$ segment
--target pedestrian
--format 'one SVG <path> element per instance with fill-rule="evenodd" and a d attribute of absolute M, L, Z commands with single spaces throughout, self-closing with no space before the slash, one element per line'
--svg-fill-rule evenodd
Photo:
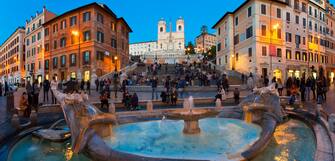
<path fill-rule="evenodd" d="M 55 78 L 56 77 L 53 77 L 51 83 L 51 89 L 53 90 L 57 90 L 58 83 L 57 82 Z M 56 104 L 56 98 L 52 90 L 51 92 L 52 100 L 52 104 Z"/>
<path fill-rule="evenodd" d="M 183 79 L 179 79 L 178 82 L 177 87 L 178 91 L 180 94 L 180 98 L 184 98 L 184 94 L 186 85 L 186 81 Z"/>
<path fill-rule="evenodd" d="M 242 73 L 241 77 L 242 83 L 243 84 L 245 84 L 245 75 Z"/>
<path fill-rule="evenodd" d="M 293 81 L 291 77 L 289 77 L 286 82 L 286 84 L 287 96 L 291 96 L 291 91 L 293 83 Z"/>
<path fill-rule="evenodd" d="M 167 76 L 167 77 L 165 81 L 164 86 L 166 90 L 167 93 L 170 93 L 171 83 L 170 76 Z"/>
<path fill-rule="evenodd" d="M 90 80 L 87 80 L 86 83 L 86 89 L 89 95 L 91 94 L 90 89 L 91 83 L 90 85 Z"/>
<path fill-rule="evenodd" d="M 33 89 L 33 105 L 35 109 L 36 113 L 38 111 L 39 101 L 39 97 L 40 89 L 38 84 L 38 80 L 35 80 L 32 87 Z"/>
<path fill-rule="evenodd" d="M 28 98 L 28 103 L 31 107 L 33 104 L 33 88 L 30 82 L 31 81 L 27 81 L 26 86 L 26 90 Z"/>
<path fill-rule="evenodd" d="M 104 90 L 101 94 L 100 98 L 101 104 L 101 109 L 104 109 L 105 106 L 107 110 L 109 105 L 108 102 L 108 93 L 105 91 Z"/>
<path fill-rule="evenodd" d="M 151 80 L 152 94 L 152 100 L 158 99 L 158 95 L 157 91 L 158 81 L 156 77 L 154 76 Z"/>
<path fill-rule="evenodd" d="M 312 76 L 311 83 L 311 88 L 313 96 L 313 100 L 316 100 L 316 79 L 313 77 Z"/>
<path fill-rule="evenodd" d="M 113 81 L 114 87 L 115 98 L 117 98 L 117 94 L 119 81 L 118 80 L 118 76 L 117 72 L 115 72 L 113 77 Z"/>
<path fill-rule="evenodd" d="M 99 81 L 98 77 L 95 81 L 96 89 L 97 93 L 99 90 Z"/>
<path fill-rule="evenodd" d="M 82 79 L 80 83 L 80 90 L 83 91 L 84 91 L 85 81 Z"/>
<path fill-rule="evenodd" d="M 178 98 L 178 93 L 176 89 L 177 88 L 173 88 L 171 94 L 171 103 L 174 105 L 176 105 Z"/>
<path fill-rule="evenodd" d="M 7 81 L 5 81 L 5 88 L 4 86 L 5 92 L 5 96 L 7 96 L 9 91 L 9 86 Z"/>
<path fill-rule="evenodd" d="M 126 79 L 125 78 L 122 82 L 122 83 L 121 87 L 123 92 L 125 91 L 128 84 L 128 80 Z"/>
<path fill-rule="evenodd" d="M 312 85 L 312 78 L 313 77 L 309 76 L 306 81 L 306 97 L 307 101 L 310 101 L 310 96 Z"/>
<path fill-rule="evenodd" d="M 134 93 L 131 98 L 131 109 L 134 110 L 138 109 L 139 104 L 139 100 L 137 95 L 138 94 Z"/>
<path fill-rule="evenodd" d="M 65 83 L 62 84 L 67 87 L 64 89 L 64 93 L 68 93 L 72 94 L 74 92 L 75 88 L 75 83 L 76 85 L 74 78 L 70 78 L 70 80 Z"/>
<path fill-rule="evenodd" d="M 46 100 L 49 101 L 49 94 L 50 84 L 49 80 L 45 79 L 43 82 L 43 101 L 46 102 Z"/>
<path fill-rule="evenodd" d="M 253 78 L 251 74 L 248 78 L 247 83 L 247 85 L 248 89 L 252 91 L 254 88 L 255 83 Z"/>
<path fill-rule="evenodd" d="M 277 87 L 279 95 L 282 96 L 283 88 L 283 84 L 281 79 L 279 78 L 278 77 L 277 85 L 278 89 Z"/>
<path fill-rule="evenodd" d="M 263 86 L 267 87 L 269 83 L 269 79 L 267 75 L 264 76 Z"/>
<path fill-rule="evenodd" d="M 240 96 L 240 92 L 238 88 L 235 88 L 234 92 L 234 96 L 235 104 L 239 104 Z"/>
<path fill-rule="evenodd" d="M 300 81 L 300 86 L 301 100 L 303 103 L 305 100 L 306 85 L 305 74 L 304 72 Z"/>

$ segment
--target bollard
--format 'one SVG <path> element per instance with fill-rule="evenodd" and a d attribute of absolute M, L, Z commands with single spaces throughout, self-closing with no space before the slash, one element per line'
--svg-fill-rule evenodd
<path fill-rule="evenodd" d="M 31 125 L 37 125 L 37 114 L 35 110 L 32 110 L 30 115 Z"/>
<path fill-rule="evenodd" d="M 215 101 L 216 105 L 216 109 L 220 109 L 222 107 L 221 100 L 220 99 L 216 99 L 216 103 Z"/>
<path fill-rule="evenodd" d="M 12 117 L 11 121 L 12 127 L 13 125 L 16 129 L 20 129 L 21 128 L 20 123 L 20 122 L 19 118 L 17 114 L 14 114 Z"/>
<path fill-rule="evenodd" d="M 149 112 L 153 112 L 153 105 L 152 101 L 148 101 L 146 105 L 148 113 Z"/>
<path fill-rule="evenodd" d="M 116 110 L 115 105 L 112 101 L 112 103 L 110 103 L 109 108 L 109 113 L 115 114 Z"/>

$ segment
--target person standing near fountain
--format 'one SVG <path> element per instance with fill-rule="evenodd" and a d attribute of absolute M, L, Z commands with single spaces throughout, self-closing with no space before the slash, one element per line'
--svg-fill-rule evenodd
<path fill-rule="evenodd" d="M 43 99 L 44 103 L 46 100 L 49 101 L 49 94 L 50 84 L 49 80 L 45 79 L 43 82 Z"/>
<path fill-rule="evenodd" d="M 158 99 L 158 95 L 157 90 L 158 81 L 156 77 L 154 76 L 151 80 L 152 94 L 152 100 L 157 99 Z"/>
<path fill-rule="evenodd" d="M 38 86 L 38 80 L 35 80 L 32 87 L 33 91 L 33 105 L 36 111 L 38 111 L 39 102 L 39 98 L 40 88 Z"/>
<path fill-rule="evenodd" d="M 174 105 L 176 105 L 178 98 L 178 93 L 176 89 L 174 88 L 173 87 L 171 94 L 171 103 Z"/>
<path fill-rule="evenodd" d="M 53 77 L 51 83 L 51 87 L 56 88 L 57 88 L 58 84 L 55 78 L 56 77 Z M 51 89 L 52 103 L 53 104 L 57 103 L 56 102 L 56 98 L 53 92 L 52 91 Z"/>
<path fill-rule="evenodd" d="M 108 102 L 108 93 L 105 91 L 103 91 L 100 97 L 101 104 L 101 108 L 102 110 L 105 106 L 108 110 L 108 105 L 109 107 Z"/>
<path fill-rule="evenodd" d="M 234 96 L 235 104 L 239 104 L 240 96 L 240 92 L 238 88 L 235 88 L 234 92 Z"/>

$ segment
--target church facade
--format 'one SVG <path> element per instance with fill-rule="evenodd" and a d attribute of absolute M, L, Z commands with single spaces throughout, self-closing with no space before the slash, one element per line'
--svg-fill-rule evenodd
<path fill-rule="evenodd" d="M 175 24 L 175 30 L 173 30 L 172 23 L 167 24 L 167 22 L 163 19 L 159 20 L 157 28 L 157 41 L 152 41 L 136 43 L 130 44 L 130 56 L 139 56 L 146 63 L 150 64 L 155 62 L 172 64 L 179 63 L 183 61 L 187 61 L 185 55 L 185 24 L 183 18 L 178 18 Z"/>

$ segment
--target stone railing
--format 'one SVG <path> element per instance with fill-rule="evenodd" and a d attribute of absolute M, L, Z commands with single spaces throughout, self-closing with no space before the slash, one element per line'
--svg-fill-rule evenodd
<path fill-rule="evenodd" d="M 138 63 L 135 63 L 129 66 L 124 67 L 126 68 L 119 69 L 121 70 L 118 72 L 127 73 L 128 73 L 136 69 L 138 65 Z M 112 78 L 114 73 L 114 70 L 113 72 L 106 74 L 100 77 L 99 78 L 99 79 L 103 79 Z"/>

